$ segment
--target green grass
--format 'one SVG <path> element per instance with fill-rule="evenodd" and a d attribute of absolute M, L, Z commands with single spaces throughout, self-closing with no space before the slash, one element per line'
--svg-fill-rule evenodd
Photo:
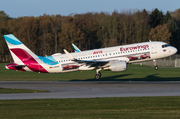
<path fill-rule="evenodd" d="M 127 69 L 127 71 L 121 72 L 101 71 L 102 75 L 102 79 L 101 77 L 100 81 L 179 81 L 180 79 L 180 68 L 160 68 L 157 70 L 156 71 L 153 67 L 141 66 L 133 65 L 129 65 Z M 94 77 L 95 77 L 96 72 L 95 70 L 91 71 L 82 71 L 82 73 L 79 71 L 75 72 L 63 73 L 52 74 L 46 73 L 40 73 L 40 74 L 36 72 L 24 72 L 12 70 L 8 70 L 3 67 L 7 64 L 3 63 L 0 63 L 0 81 L 95 81 Z"/>
<path fill-rule="evenodd" d="M 76 99 L 50 99 L 40 100 L 42 99 L 36 100 L 12 100 L 0 101 L 0 118 L 3 119 L 11 119 L 15 118 L 20 119 L 48 119 L 71 118 L 80 118 L 95 119 L 93 118 L 104 119 L 114 118 L 129 119 L 171 119 L 180 118 L 180 97 L 123 97 L 121 98 L 98 98 Z"/>
<path fill-rule="evenodd" d="M 7 88 L 0 88 L 0 94 L 13 93 L 33 93 L 44 92 L 48 92 L 44 90 L 36 90 L 22 89 L 17 89 L 11 88 L 13 89 Z"/>
<path fill-rule="evenodd" d="M 69 99 L 48 99 L 40 100 L 42 99 L 32 100 L 0 100 L 0 119 L 14 119 L 12 118 L 21 119 L 48 119 L 71 118 L 77 118 L 92 119 L 96 118 L 101 119 L 117 118 L 126 119 L 169 119 L 180 118 L 180 97 L 122 97 L 120 98 L 103 98 Z M 133 65 L 129 65 L 127 71 L 121 72 L 101 71 L 102 75 L 101 81 L 180 81 L 180 68 L 161 68 L 158 70 L 154 70 L 154 68 L 150 67 Z M 90 71 L 76 72 L 57 74 L 51 74 L 28 72 L 22 72 L 10 70 L 5 69 L 4 66 L 7 64 L 1 63 L 0 66 L 0 81 L 94 81 L 95 71 Z"/>

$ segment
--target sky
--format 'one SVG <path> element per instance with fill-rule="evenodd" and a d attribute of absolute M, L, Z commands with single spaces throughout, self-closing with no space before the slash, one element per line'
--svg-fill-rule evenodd
<path fill-rule="evenodd" d="M 4 11 L 9 16 L 14 18 L 26 16 L 33 16 L 37 17 L 38 16 L 42 16 L 43 14 L 52 15 L 61 14 L 59 15 L 66 16 L 76 14 L 84 14 L 88 12 L 98 12 L 98 13 L 102 12 L 106 12 L 111 13 L 116 9 L 119 13 L 123 11 L 127 11 L 132 10 L 130 11 L 141 10 L 146 9 L 147 11 L 151 11 L 156 8 L 157 8 L 165 13 L 168 11 L 172 12 L 180 8 L 180 0 L 0 0 L 0 11 Z"/>

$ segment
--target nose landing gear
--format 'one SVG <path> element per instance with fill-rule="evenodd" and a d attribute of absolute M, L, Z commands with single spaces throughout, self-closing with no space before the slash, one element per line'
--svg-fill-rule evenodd
<path fill-rule="evenodd" d="M 153 60 L 154 65 L 154 69 L 157 70 L 160 68 L 158 67 L 157 64 L 156 60 Z"/>
<path fill-rule="evenodd" d="M 155 70 L 159 70 L 157 69 L 160 67 L 156 66 L 154 68 Z"/>

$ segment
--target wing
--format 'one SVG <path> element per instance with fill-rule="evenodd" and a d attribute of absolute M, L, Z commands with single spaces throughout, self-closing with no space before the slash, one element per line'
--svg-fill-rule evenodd
<path fill-rule="evenodd" d="M 122 61 L 124 61 L 128 62 L 130 60 L 126 57 L 122 57 L 120 60 L 116 61 L 118 60 L 79 60 L 74 58 L 68 51 L 64 49 L 64 51 L 66 54 L 70 59 L 72 61 L 79 63 L 85 63 L 85 64 L 90 66 L 91 67 L 102 67 L 102 68 L 110 66 L 111 63 L 117 62 L 121 60 Z"/>

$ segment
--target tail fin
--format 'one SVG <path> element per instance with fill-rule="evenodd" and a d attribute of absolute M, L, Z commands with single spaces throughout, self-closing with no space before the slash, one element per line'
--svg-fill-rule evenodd
<path fill-rule="evenodd" d="M 14 63 L 9 64 L 5 66 L 6 68 L 7 69 L 23 71 L 28 71 L 41 72 L 48 73 L 48 71 L 42 66 L 41 65 L 39 62 L 41 62 L 40 56 L 35 55 L 34 53 L 21 42 L 13 35 L 11 34 L 7 35 L 4 35 L 4 37 L 7 43 L 9 49 L 14 61 Z M 43 61 L 44 60 L 48 62 L 49 61 L 51 60 L 47 59 L 50 57 L 45 58 L 41 57 Z M 50 58 L 52 59 L 51 56 Z"/>
<path fill-rule="evenodd" d="M 28 48 L 20 41 L 12 34 L 8 34 L 10 35 L 4 35 L 4 37 L 5 39 L 11 54 L 15 63 L 19 62 L 17 63 L 19 63 L 25 60 L 34 57 L 32 58 L 38 57 Z"/>

